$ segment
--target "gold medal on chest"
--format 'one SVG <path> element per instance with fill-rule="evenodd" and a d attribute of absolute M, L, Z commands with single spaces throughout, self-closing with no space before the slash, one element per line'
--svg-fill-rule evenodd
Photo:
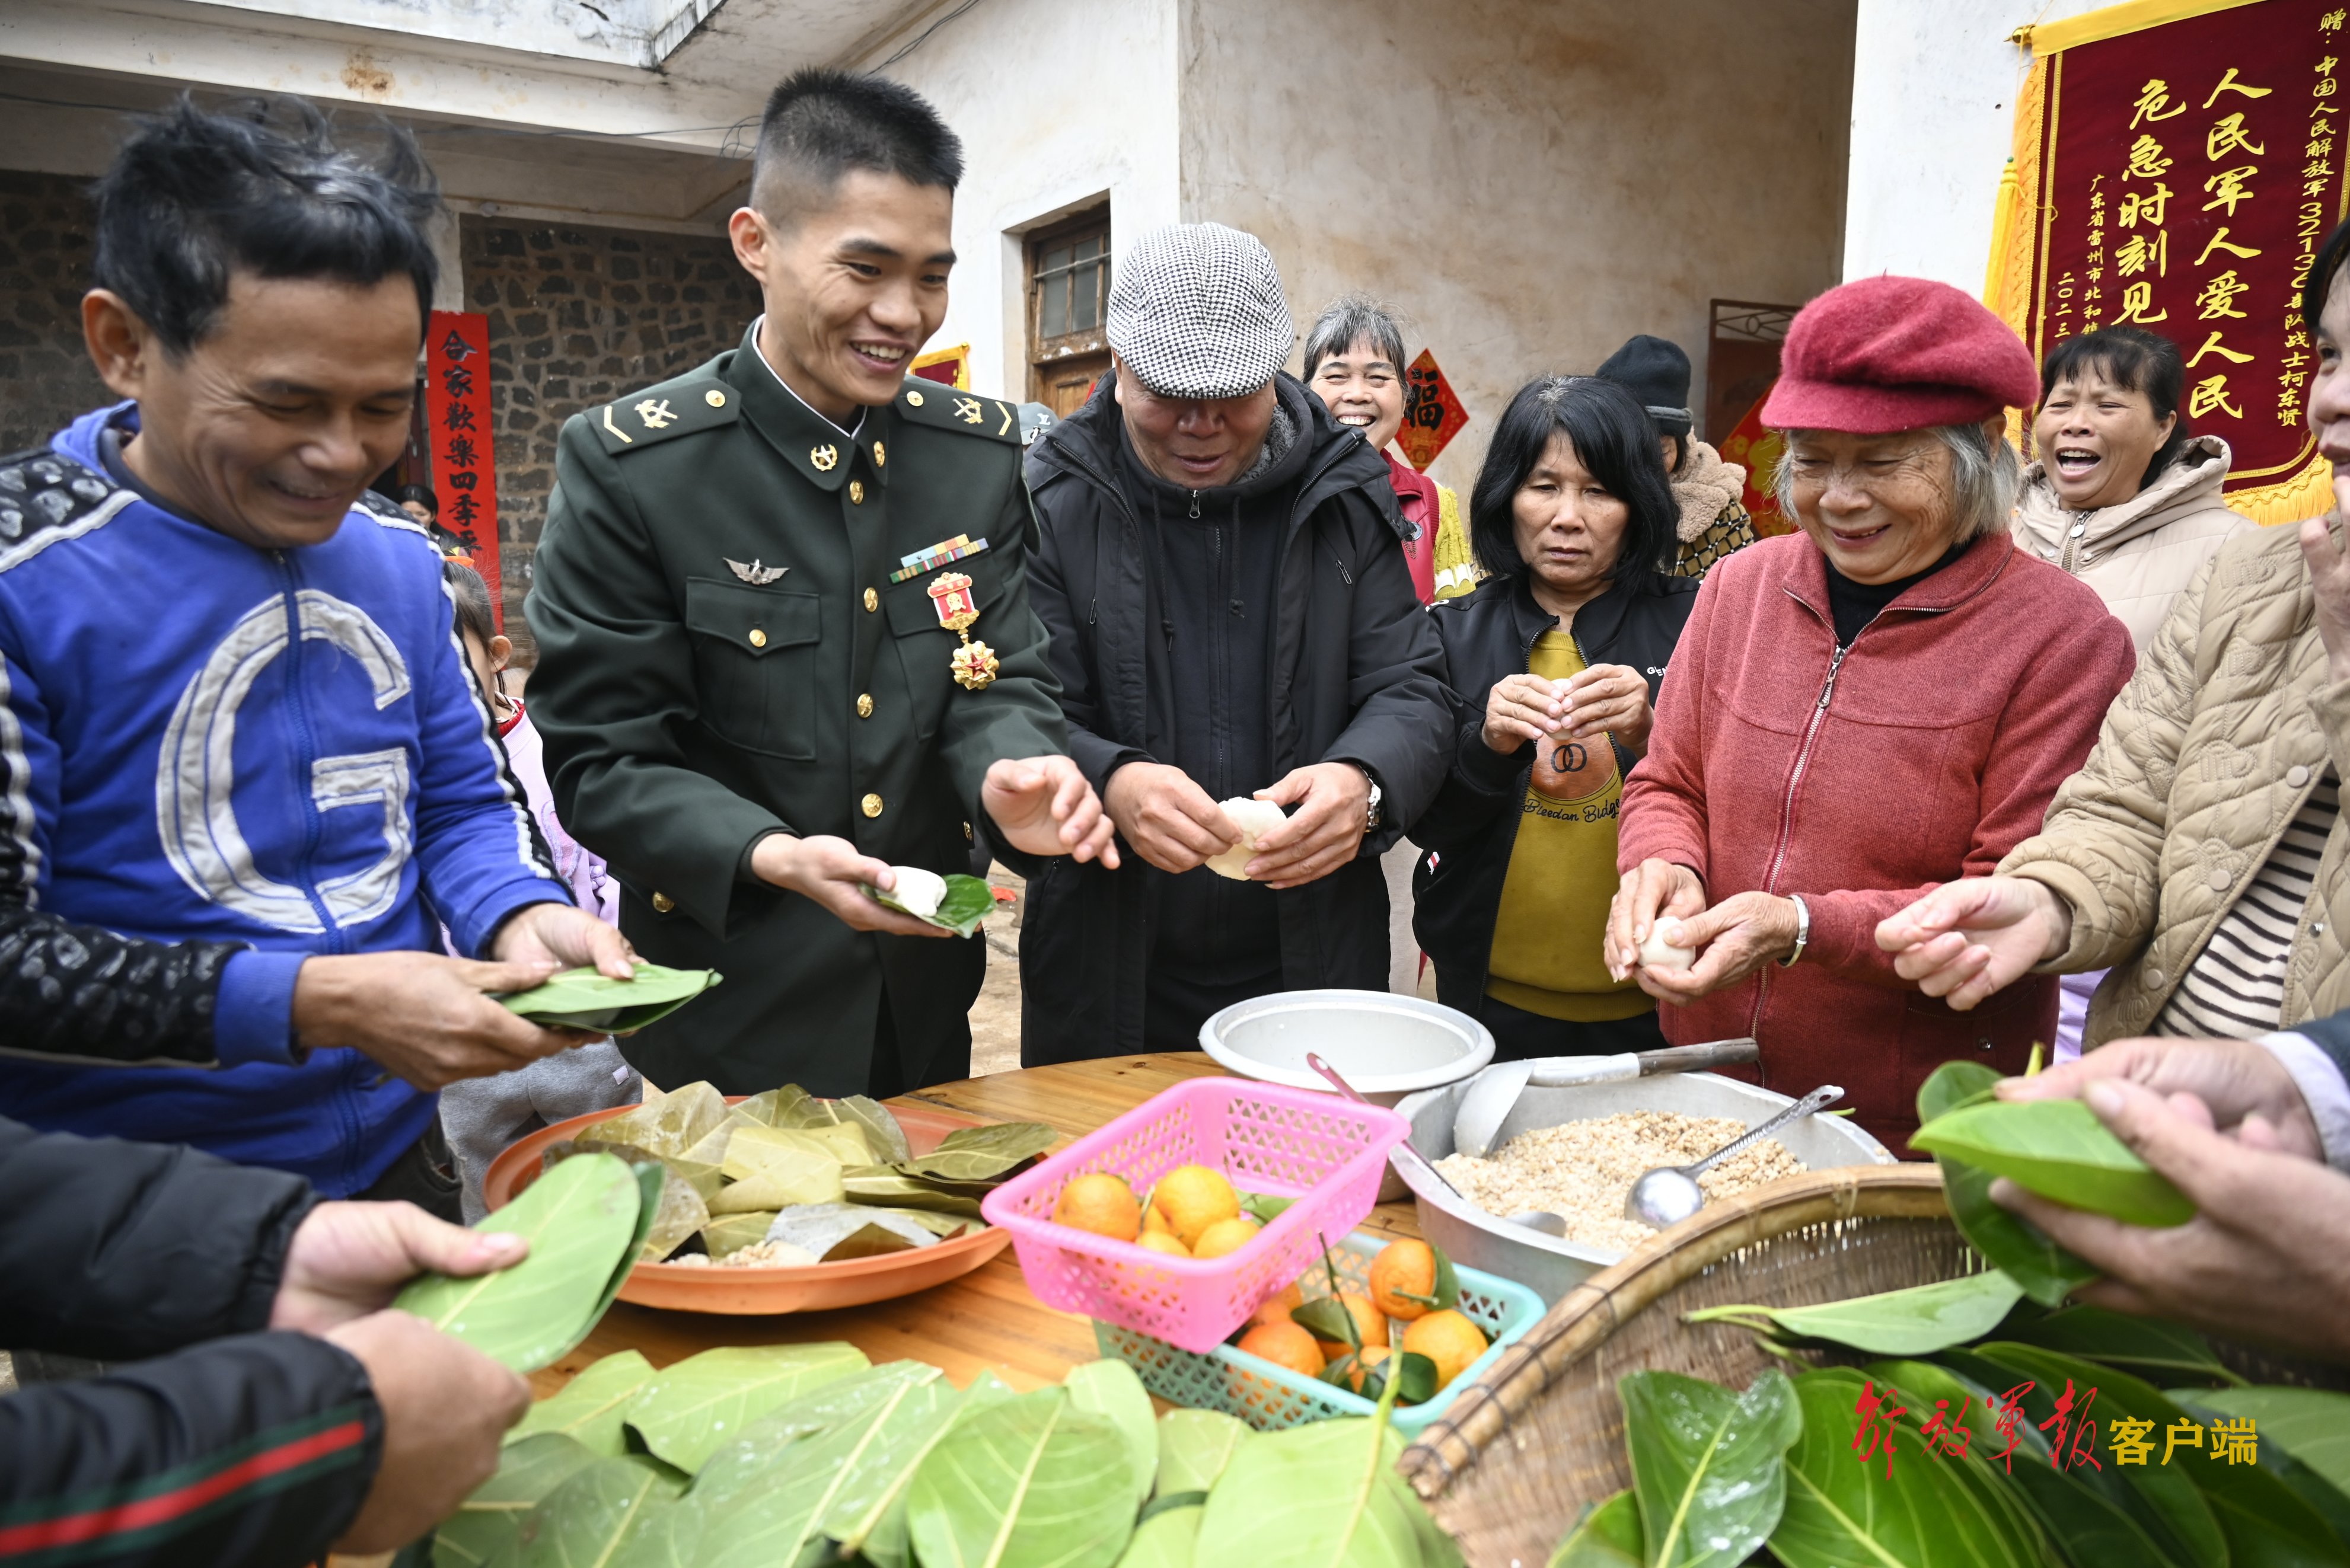
<path fill-rule="evenodd" d="M 967 629 L 976 622 L 979 613 L 972 592 L 972 579 L 961 573 L 942 573 L 926 585 L 926 592 L 932 597 L 941 628 L 957 633 L 961 643 L 951 657 L 951 665 L 955 682 L 972 692 L 983 690 L 995 680 L 999 660 L 988 644 L 972 639 Z"/>

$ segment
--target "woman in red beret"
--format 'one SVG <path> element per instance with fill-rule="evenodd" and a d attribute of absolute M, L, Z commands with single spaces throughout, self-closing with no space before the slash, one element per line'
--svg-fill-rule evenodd
<path fill-rule="evenodd" d="M 2008 532 L 2020 464 L 2005 438 L 2005 410 L 2032 404 L 2038 382 L 2031 356 L 2009 327 L 1955 287 L 1884 275 L 1830 290 L 1792 324 L 1763 421 L 1785 435 L 1778 496 L 1802 532 L 1750 545 L 1712 568 L 1673 659 L 1648 753 L 1626 781 L 1607 961 L 1662 1000 L 1665 1033 L 1677 1044 L 1752 1034 L 1761 1044 L 1760 1081 L 1787 1093 L 1841 1083 L 1861 1125 L 1898 1149 L 1915 1127 L 1915 1090 L 1939 1062 L 1963 1056 L 2015 1074 L 2054 1026 L 2058 991 L 2052 977 L 2012 987 L 1988 1005 L 1962 1014 L 1905 982 L 1874 939 L 1877 923 L 1941 882 L 1985 874 L 2039 826 L 2057 786 L 2081 765 L 2134 662 L 2128 632 L 2080 581 L 2020 550 Z"/>

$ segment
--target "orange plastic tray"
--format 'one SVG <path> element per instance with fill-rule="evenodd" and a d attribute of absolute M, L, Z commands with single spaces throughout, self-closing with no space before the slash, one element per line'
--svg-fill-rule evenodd
<path fill-rule="evenodd" d="M 908 1295 L 968 1274 L 1000 1253 L 1011 1239 L 1008 1231 L 992 1226 L 927 1248 L 805 1267 L 725 1268 L 639 1262 L 618 1294 L 621 1301 L 670 1310 L 733 1314 L 780 1314 L 858 1305 Z M 506 1205 L 539 1174 L 542 1151 L 631 1107 L 623 1106 L 572 1117 L 532 1133 L 501 1152 L 485 1173 L 483 1196 L 493 1211 Z M 914 1153 L 928 1153 L 956 1128 L 986 1125 L 982 1119 L 932 1108 L 890 1106 Z"/>

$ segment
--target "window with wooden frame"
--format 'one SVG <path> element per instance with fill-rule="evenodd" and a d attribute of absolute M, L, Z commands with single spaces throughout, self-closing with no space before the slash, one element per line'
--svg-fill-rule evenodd
<path fill-rule="evenodd" d="M 1110 368 L 1106 332 L 1107 303 L 1110 286 L 1109 207 L 1105 202 L 1035 232 L 1027 237 L 1029 399 L 1050 407 L 1057 420 L 1080 409 L 1096 380 Z"/>

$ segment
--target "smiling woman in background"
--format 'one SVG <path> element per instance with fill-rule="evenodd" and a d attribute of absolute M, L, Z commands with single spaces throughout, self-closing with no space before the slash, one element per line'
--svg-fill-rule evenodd
<path fill-rule="evenodd" d="M 1303 379 L 1340 424 L 1358 430 L 1387 462 L 1400 510 L 1418 533 L 1402 545 L 1417 595 L 1424 605 L 1471 592 L 1477 577 L 1455 493 L 1397 459 L 1388 449 L 1404 423 L 1409 402 L 1401 331 L 1394 314 L 1365 295 L 1347 295 L 1326 306 L 1308 334 L 1305 348 Z"/>
<path fill-rule="evenodd" d="M 2178 348 L 2158 335 L 2124 326 L 2067 338 L 2049 354 L 2042 369 L 2042 404 L 2032 431 L 2038 459 L 2023 470 L 2015 535 L 2022 547 L 2083 579 L 2129 628 L 2136 649 L 2143 654 L 2176 596 L 2225 538 L 2255 524 L 2227 507 L 2220 494 L 2231 461 L 2228 444 L 2214 435 L 2191 435 L 2178 409 L 2185 374 Z"/>

